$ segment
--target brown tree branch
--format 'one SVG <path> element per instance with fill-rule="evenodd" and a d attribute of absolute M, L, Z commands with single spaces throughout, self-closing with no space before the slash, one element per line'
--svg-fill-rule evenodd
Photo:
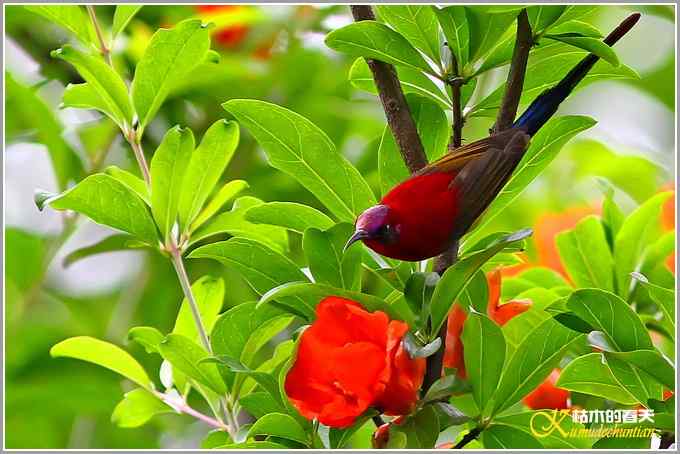
<path fill-rule="evenodd" d="M 428 161 L 414 121 L 407 103 L 394 67 L 389 64 L 380 61 L 366 58 L 366 61 L 372 73 L 387 120 L 388 124 L 405 163 L 410 172 L 414 173 L 427 165 Z M 370 5 L 351 5 L 350 7 L 355 21 L 370 20 L 376 19 Z"/>
<path fill-rule="evenodd" d="M 456 58 L 452 55 L 452 68 L 453 76 L 446 81 L 451 88 L 452 100 L 452 111 L 453 115 L 451 140 L 449 144 L 449 151 L 450 151 L 461 146 L 462 140 L 462 129 L 464 120 L 462 115 L 461 94 L 461 85 L 464 80 L 460 77 L 458 65 Z"/>
<path fill-rule="evenodd" d="M 508 129 L 513 124 L 519 104 L 522 93 L 529 53 L 533 42 L 532 32 L 527 13 L 524 8 L 519 14 L 517 18 L 517 32 L 515 44 L 504 94 L 497 116 L 493 131 L 498 132 Z"/>

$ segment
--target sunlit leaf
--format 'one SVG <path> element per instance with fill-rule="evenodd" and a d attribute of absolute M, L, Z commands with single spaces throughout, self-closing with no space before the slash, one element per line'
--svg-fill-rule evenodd
<path fill-rule="evenodd" d="M 383 24 L 378 22 L 366 20 L 354 23 L 332 31 L 326 37 L 326 45 L 332 49 L 356 57 L 362 57 L 371 58 L 399 66 L 406 66 L 433 74 L 433 70 L 421 55 L 408 41 L 404 36 Z"/>
<path fill-rule="evenodd" d="M 151 178 L 151 191 L 152 213 L 160 230 L 161 235 L 168 238 L 177 218 L 179 201 L 184 189 L 183 180 L 194 149 L 194 137 L 190 129 L 177 126 L 167 132 L 154 154 L 150 164 Z"/>
<path fill-rule="evenodd" d="M 80 336 L 67 339 L 53 346 L 50 350 L 51 357 L 69 357 L 93 363 L 111 370 L 147 389 L 151 389 L 152 383 L 142 366 L 128 353 L 115 345 L 101 340 L 86 336 Z"/>
<path fill-rule="evenodd" d="M 141 131 L 151 121 L 166 98 L 173 84 L 187 76 L 194 68 L 204 60 L 210 45 L 209 28 L 196 19 L 182 21 L 171 29 L 160 29 L 154 33 L 140 61 L 136 67 L 131 89 L 132 100 L 139 119 Z"/>
<path fill-rule="evenodd" d="M 290 175 L 311 192 L 336 216 L 342 221 L 353 222 L 358 214 L 375 203 L 375 198 L 370 188 L 361 175 L 337 150 L 329 137 L 307 119 L 287 109 L 257 100 L 231 100 L 222 105 L 248 128 L 268 154 L 270 165 Z"/>
<path fill-rule="evenodd" d="M 205 202 L 213 190 L 224 170 L 230 161 L 239 142 L 239 127 L 235 122 L 222 120 L 218 120 L 206 131 L 199 145 L 192 153 L 181 184 L 178 206 L 178 215 L 180 228 L 184 233 L 188 230 L 191 224 L 198 215 Z"/>

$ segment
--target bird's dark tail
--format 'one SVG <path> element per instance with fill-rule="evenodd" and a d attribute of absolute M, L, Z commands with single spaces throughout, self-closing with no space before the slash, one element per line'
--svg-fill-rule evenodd
<path fill-rule="evenodd" d="M 527 109 L 515 122 L 513 127 L 519 127 L 525 130 L 530 136 L 535 134 L 554 114 L 560 105 L 569 95 L 576 86 L 587 74 L 600 57 L 591 53 L 578 63 L 558 84 L 544 92 L 535 99 Z M 603 40 L 607 45 L 612 46 L 619 40 L 636 24 L 640 17 L 640 13 L 634 13 L 627 18 Z"/>

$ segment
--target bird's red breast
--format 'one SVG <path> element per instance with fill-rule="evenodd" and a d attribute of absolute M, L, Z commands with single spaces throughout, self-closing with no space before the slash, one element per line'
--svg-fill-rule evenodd
<path fill-rule="evenodd" d="M 449 186 L 456 173 L 434 172 L 411 177 L 394 188 L 382 198 L 381 203 L 389 207 L 389 221 L 398 230 L 399 242 L 394 245 L 368 239 L 364 242 L 372 249 L 382 255 L 402 260 L 415 261 L 427 259 L 443 252 L 450 246 L 452 239 L 451 234 L 457 214 L 457 190 Z"/>

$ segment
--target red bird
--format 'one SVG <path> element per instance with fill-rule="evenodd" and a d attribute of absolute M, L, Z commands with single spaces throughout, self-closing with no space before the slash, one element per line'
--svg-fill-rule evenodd
<path fill-rule="evenodd" d="M 504 186 L 527 149 L 530 139 L 548 120 L 556 111 L 560 104 L 586 75 L 599 58 L 593 54 L 589 54 L 567 74 L 563 80 L 537 97 L 510 129 L 458 148 L 422 169 L 387 193 L 379 204 L 368 209 L 359 216 L 355 225 L 355 232 L 346 244 L 345 249 L 360 239 L 370 248 L 382 255 L 400 260 L 417 261 L 434 257 L 444 252 L 467 232 Z M 611 47 L 634 26 L 640 17 L 637 13 L 630 16 L 603 41 Z"/>

